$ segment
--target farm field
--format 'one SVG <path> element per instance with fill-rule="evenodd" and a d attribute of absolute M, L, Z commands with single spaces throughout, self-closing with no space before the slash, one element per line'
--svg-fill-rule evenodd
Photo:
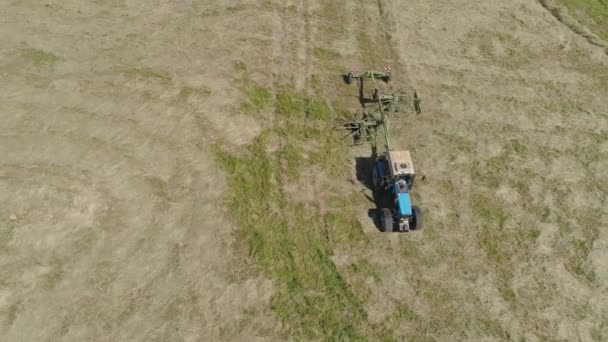
<path fill-rule="evenodd" d="M 438 341 L 608 341 L 608 26 L 608 9 L 604 1 L 396 1 L 392 0 L 92 1 L 6 1 L 0 12 L 0 341 L 228 341 L 335 340 Z M 355 86 L 345 86 L 339 75 L 351 68 L 378 69 L 391 65 L 395 89 L 412 95 L 414 88 L 422 98 L 422 115 L 407 111 L 391 121 L 392 145 L 411 151 L 418 174 L 412 200 L 424 209 L 425 229 L 405 234 L 382 234 L 368 214 L 374 206 L 367 184 L 370 147 L 350 147 L 332 128 L 359 113 Z"/>

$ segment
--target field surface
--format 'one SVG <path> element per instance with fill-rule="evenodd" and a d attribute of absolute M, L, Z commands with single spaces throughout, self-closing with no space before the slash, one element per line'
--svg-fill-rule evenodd
<path fill-rule="evenodd" d="M 282 0 L 214 1 L 4 1 L 0 10 L 0 341 L 262 341 L 299 340 L 478 341 L 608 341 L 608 11 L 605 0 L 508 1 Z M 370 149 L 366 146 L 350 147 L 332 128 L 359 113 L 355 87 L 344 86 L 339 75 L 350 68 L 381 69 L 388 64 L 394 69 L 394 90 L 422 96 L 422 115 L 414 115 L 411 105 L 390 123 L 393 147 L 410 150 L 418 173 L 413 200 L 425 213 L 425 230 L 403 234 L 381 234 L 374 224 L 368 183 Z"/>

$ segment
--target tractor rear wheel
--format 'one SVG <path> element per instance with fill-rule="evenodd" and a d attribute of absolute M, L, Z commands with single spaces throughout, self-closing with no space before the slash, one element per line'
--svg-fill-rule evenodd
<path fill-rule="evenodd" d="M 380 181 L 377 169 L 375 164 L 374 164 L 371 175 L 371 180 L 372 190 L 377 191 L 380 187 L 379 181 L 380 183 Z"/>
<path fill-rule="evenodd" d="M 411 229 L 416 230 L 421 230 L 423 227 L 423 216 L 421 208 L 420 209 L 417 205 L 412 207 L 413 215 L 413 219 L 411 227 Z"/>
<path fill-rule="evenodd" d="M 384 232 L 393 232 L 393 217 L 391 212 L 390 209 L 386 208 L 382 208 L 381 213 L 381 217 L 382 227 Z"/>

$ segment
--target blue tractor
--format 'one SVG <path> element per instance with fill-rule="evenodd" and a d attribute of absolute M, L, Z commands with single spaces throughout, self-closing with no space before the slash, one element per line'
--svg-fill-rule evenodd
<path fill-rule="evenodd" d="M 380 223 L 383 231 L 388 232 L 398 231 L 403 232 L 422 229 L 423 225 L 423 217 L 421 209 L 417 206 L 412 206 L 411 201 L 410 192 L 414 185 L 415 175 L 411 156 L 409 151 L 388 151 L 376 158 L 372 169 L 371 182 L 375 191 L 388 196 L 392 199 L 392 204 L 391 208 L 380 208 Z"/>
<path fill-rule="evenodd" d="M 385 94 L 380 91 L 379 79 L 388 85 L 391 80 L 392 71 L 390 67 L 386 67 L 383 72 L 371 71 L 360 72 L 355 68 L 343 75 L 344 80 L 348 85 L 357 80 L 359 87 L 359 101 L 364 110 L 361 119 L 346 123 L 342 128 L 349 131 L 356 145 L 364 141 L 372 142 L 372 157 L 374 161 L 372 170 L 371 181 L 375 195 L 376 203 L 379 208 L 379 219 L 382 230 L 386 232 L 403 232 L 422 229 L 423 216 L 420 208 L 411 204 L 410 192 L 414 184 L 415 174 L 410 151 L 392 151 L 389 136 L 389 114 L 399 111 L 398 103 L 405 96 L 393 93 Z M 381 130 L 384 134 L 384 153 L 377 155 L 376 133 Z M 421 114 L 420 101 L 415 91 L 413 103 L 416 114 Z M 373 90 L 368 97 L 365 91 L 364 82 L 367 78 L 372 81 Z M 368 104 L 377 108 L 372 112 L 367 110 Z M 383 203 L 388 196 L 391 200 L 389 204 Z"/>

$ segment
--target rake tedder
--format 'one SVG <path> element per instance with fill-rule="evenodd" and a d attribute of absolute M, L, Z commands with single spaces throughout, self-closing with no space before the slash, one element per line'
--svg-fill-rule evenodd
<path fill-rule="evenodd" d="M 410 192 L 414 185 L 415 175 L 410 152 L 405 150 L 392 150 L 389 133 L 389 115 L 400 111 L 400 100 L 406 97 L 401 94 L 382 94 L 378 84 L 380 80 L 388 85 L 392 78 L 392 71 L 390 67 L 386 67 L 383 72 L 371 71 L 360 72 L 357 68 L 343 75 L 344 83 L 351 84 L 357 80 L 359 87 L 359 101 L 363 109 L 360 118 L 344 124 L 341 128 L 348 131 L 355 145 L 370 142 L 372 149 L 373 167 L 371 171 L 371 183 L 376 194 L 390 195 L 392 199 L 392 206 L 379 209 L 381 227 L 385 232 L 417 230 L 422 229 L 422 212 L 420 208 L 411 204 Z M 384 134 L 384 149 L 383 153 L 378 153 L 377 142 L 377 134 L 380 130 Z M 420 102 L 421 101 L 416 92 L 414 92 L 413 104 L 415 113 L 421 114 Z M 370 93 L 366 95 L 365 80 L 371 80 L 373 87 Z"/>
<path fill-rule="evenodd" d="M 361 117 L 343 125 L 340 128 L 349 132 L 348 136 L 352 136 L 354 145 L 358 145 L 370 141 L 375 149 L 376 135 L 381 127 L 388 125 L 388 114 L 402 111 L 401 105 L 407 97 L 407 95 L 395 93 L 384 94 L 380 92 L 378 81 L 381 81 L 387 84 L 392 80 L 392 68 L 386 67 L 383 72 L 373 71 L 367 71 L 361 72 L 355 68 L 342 76 L 346 84 L 351 84 L 356 80 L 358 83 L 359 93 L 358 98 L 363 110 Z M 421 114 L 420 99 L 415 91 L 413 97 L 413 103 L 414 109 L 417 114 Z M 369 94 L 366 95 L 365 82 L 368 78 L 372 81 L 373 89 Z M 388 143 L 388 131 L 386 128 L 385 133 L 385 138 Z M 367 110 L 371 105 L 375 109 L 372 111 Z"/>

